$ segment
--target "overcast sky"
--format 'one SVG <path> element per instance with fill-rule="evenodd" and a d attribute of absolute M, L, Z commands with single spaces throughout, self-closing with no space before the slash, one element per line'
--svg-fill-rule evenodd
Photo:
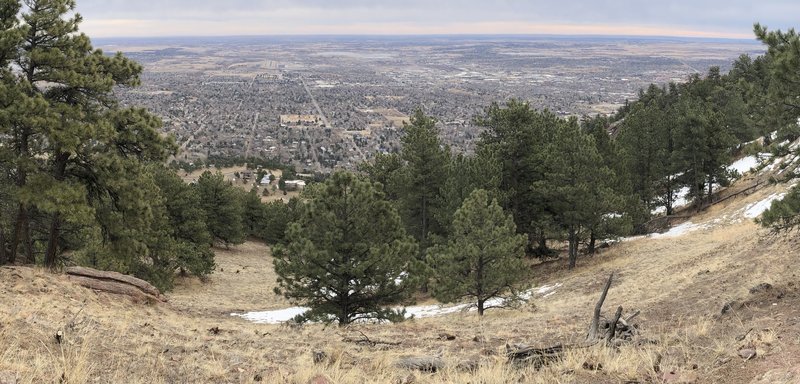
<path fill-rule="evenodd" d="M 752 23 L 758 21 L 772 28 L 785 29 L 800 25 L 800 0 L 655 0 L 563 0 L 553 1 L 531 0 L 331 0 L 77 0 L 78 10 L 84 17 L 82 30 L 93 37 L 268 35 L 305 34 L 578 34 L 682 36 L 752 38 Z"/>

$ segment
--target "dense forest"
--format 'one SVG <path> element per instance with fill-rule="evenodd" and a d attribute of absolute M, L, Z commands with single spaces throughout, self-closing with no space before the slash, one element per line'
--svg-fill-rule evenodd
<path fill-rule="evenodd" d="M 674 215 L 679 191 L 687 190 L 694 209 L 713 202 L 716 191 L 736 177 L 727 167 L 736 157 L 771 145 L 776 150 L 787 150 L 779 144 L 800 137 L 800 39 L 794 31 L 770 31 L 756 23 L 754 32 L 768 50 L 760 57 L 740 56 L 727 74 L 714 67 L 679 84 L 651 85 L 612 116 L 561 117 L 516 99 L 492 104 L 475 120 L 485 127 L 474 155 L 459 154 L 441 143 L 435 118 L 418 109 L 403 130 L 402 149 L 361 165 L 357 173 L 338 172 L 308 188 L 299 199 L 265 204 L 255 190 L 247 193 L 236 188 L 219 173 L 207 171 L 193 185 L 185 184 L 165 163 L 178 150 L 173 141 L 160 135 L 161 121 L 146 110 L 122 106 L 113 94 L 116 87 L 137 87 L 142 67 L 121 54 L 109 55 L 92 47 L 89 37 L 79 32 L 80 19 L 73 0 L 0 0 L 0 263 L 40 264 L 54 271 L 65 265 L 82 265 L 136 275 L 168 291 L 177 273 L 204 277 L 214 270 L 213 247 L 239 244 L 250 238 L 273 245 L 281 295 L 314 308 L 306 317 L 347 323 L 364 318 L 401 319 L 401 315 L 384 306 L 404 301 L 421 289 L 444 302 L 472 299 L 481 314 L 501 297 L 513 298 L 525 280 L 525 257 L 552 257 L 566 244 L 569 268 L 575 267 L 582 252 L 593 253 L 600 241 L 648 231 L 648 223 L 654 215 Z M 781 231 L 797 225 L 800 195 L 796 190 L 765 214 L 763 223 Z M 266 160 L 243 159 L 266 166 L 281 166 Z M 214 159 L 218 163 L 237 159 Z"/>

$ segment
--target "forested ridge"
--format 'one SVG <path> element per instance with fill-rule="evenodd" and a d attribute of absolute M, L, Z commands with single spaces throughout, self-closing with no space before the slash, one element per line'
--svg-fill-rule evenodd
<path fill-rule="evenodd" d="M 415 292 L 423 291 L 445 302 L 471 299 L 483 314 L 488 299 L 505 298 L 512 302 L 525 281 L 525 258 L 554 256 L 565 242 L 570 269 L 577 265 L 582 250 L 593 254 L 599 241 L 646 232 L 653 214 L 674 215 L 678 193 L 686 189 L 695 209 L 714 202 L 714 193 L 737 177 L 727 167 L 736 157 L 768 147 L 785 152 L 781 143 L 800 137 L 800 39 L 794 31 L 771 31 L 756 23 L 755 36 L 766 45 L 766 53 L 758 57 L 740 56 L 727 74 L 714 67 L 681 83 L 649 86 L 612 116 L 561 117 L 516 99 L 492 104 L 476 120 L 485 128 L 474 154 L 459 154 L 441 142 L 435 118 L 418 109 L 404 128 L 400 152 L 379 155 L 356 172 L 340 171 L 309 187 L 298 200 L 263 204 L 255 190 L 243 193 L 218 173 L 207 171 L 193 185 L 186 184 L 164 164 L 177 149 L 173 141 L 160 135 L 161 121 L 144 109 L 121 106 L 113 89 L 138 86 L 142 67 L 121 54 L 109 55 L 92 47 L 89 37 L 79 32 L 80 17 L 72 0 L 0 0 L 0 263 L 40 264 L 55 271 L 65 265 L 82 265 L 134 275 L 168 291 L 177 273 L 203 277 L 214 271 L 214 247 L 236 245 L 251 237 L 274 246 L 281 295 L 315 308 L 306 318 L 346 324 L 363 318 L 401 319 L 401 314 L 384 307 L 409 300 Z M 794 192 L 764 215 L 763 224 L 782 230 L 795 227 L 800 194 Z"/>

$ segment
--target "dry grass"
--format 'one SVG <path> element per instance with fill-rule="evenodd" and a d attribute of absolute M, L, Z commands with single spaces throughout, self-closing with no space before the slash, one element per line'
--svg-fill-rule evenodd
<path fill-rule="evenodd" d="M 217 252 L 218 269 L 207 282 L 183 278 L 167 304 L 138 303 L 117 296 L 95 292 L 73 285 L 68 278 L 25 267 L 0 267 L 0 357 L 0 377 L 10 372 L 22 383 L 172 383 L 176 382 L 229 383 L 305 383 L 320 374 L 337 383 L 509 383 L 659 382 L 667 374 L 703 382 L 747 383 L 769 369 L 796 366 L 800 361 L 800 295 L 792 267 L 797 259 L 797 242 L 791 239 L 772 239 L 750 221 L 724 220 L 717 227 L 670 239 L 646 239 L 623 242 L 597 256 L 580 259 L 578 269 L 567 272 L 563 260 L 532 266 L 532 277 L 536 285 L 562 283 L 556 293 L 517 310 L 488 312 L 482 319 L 470 312 L 387 325 L 365 324 L 343 328 L 315 325 L 293 328 L 282 325 L 257 325 L 229 316 L 230 312 L 275 309 L 290 305 L 271 291 L 276 281 L 268 247 L 252 243 Z M 542 346 L 579 344 L 586 329 L 593 304 L 610 271 L 618 275 L 607 298 L 606 313 L 621 304 L 627 314 L 639 309 L 641 344 L 634 343 L 615 348 L 596 347 L 571 349 L 564 359 L 539 370 L 507 364 L 503 355 L 506 343 L 524 343 Z M 443 371 L 432 374 L 395 369 L 396 358 L 406 355 L 439 355 L 449 364 Z M 774 186 L 692 218 L 696 224 L 726 217 L 780 189 Z M 348 337 L 358 337 L 362 332 L 373 340 L 400 341 L 401 345 L 365 345 L 344 341 Z M 758 357 L 746 362 L 736 355 L 740 348 L 755 348 Z M 764 281 L 774 285 L 774 290 L 750 295 L 748 289 Z M 323 350 L 328 356 L 322 364 L 313 364 L 312 351 Z M 456 364 L 466 361 L 480 362 L 476 370 L 461 370 Z M 723 315 L 719 311 L 725 303 L 736 301 L 736 310 Z M 61 329 L 64 340 L 57 344 L 54 334 Z M 442 332 L 455 336 L 455 340 L 440 339 Z"/>

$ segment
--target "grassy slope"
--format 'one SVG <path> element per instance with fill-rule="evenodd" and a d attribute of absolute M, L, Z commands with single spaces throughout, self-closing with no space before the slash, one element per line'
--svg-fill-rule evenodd
<path fill-rule="evenodd" d="M 229 312 L 281 308 L 289 304 L 272 293 L 274 281 L 269 248 L 251 243 L 218 253 L 219 269 L 206 284 L 192 279 L 182 280 L 166 304 L 135 303 L 126 298 L 91 291 L 72 284 L 68 278 L 25 267 L 0 267 L 0 375 L 16 375 L 22 383 L 57 382 L 63 377 L 67 383 L 250 382 L 255 381 L 305 383 L 316 374 L 325 374 L 337 383 L 400 382 L 414 376 L 417 382 L 585 382 L 656 381 L 669 371 L 683 379 L 704 382 L 748 383 L 770 370 L 800 365 L 800 297 L 796 283 L 797 240 L 770 238 L 750 220 L 734 221 L 736 211 L 787 187 L 772 186 L 745 197 L 736 198 L 691 219 L 696 223 L 717 221 L 714 228 L 692 232 L 677 238 L 632 240 L 617 245 L 592 258 L 581 258 L 578 270 L 567 272 L 564 260 L 531 266 L 534 285 L 563 283 L 556 293 L 516 311 L 490 311 L 482 320 L 472 313 L 416 320 L 394 325 L 359 325 L 344 329 L 316 325 L 294 328 L 283 325 L 257 325 L 229 316 Z M 539 371 L 507 367 L 502 356 L 505 343 L 526 343 L 544 346 L 579 342 L 586 329 L 593 304 L 609 272 L 618 273 L 606 303 L 606 317 L 619 304 L 629 313 L 640 309 L 641 336 L 658 344 L 624 346 L 617 351 L 603 348 L 577 349 L 564 361 Z M 392 364 L 399 355 L 439 354 L 453 365 L 438 374 L 422 374 L 394 369 Z M 403 342 L 399 345 L 360 345 L 343 339 L 360 338 L 362 333 L 374 340 Z M 454 364 L 467 359 L 481 360 L 483 366 L 474 372 L 460 372 Z M 743 346 L 755 347 L 759 356 L 745 363 L 736 353 Z M 731 301 L 747 304 L 741 309 L 721 316 L 722 305 Z M 775 286 L 769 291 L 751 295 L 748 289 L 764 281 Z M 325 364 L 313 365 L 313 350 L 324 350 L 329 356 Z M 584 370 L 583 363 L 602 364 L 602 372 Z M 65 333 L 65 341 L 58 345 L 53 337 L 58 329 Z M 440 340 L 440 333 L 454 334 L 455 340 Z M 660 373 L 652 368 L 660 356 Z M 743 340 L 736 339 L 752 329 Z"/>

